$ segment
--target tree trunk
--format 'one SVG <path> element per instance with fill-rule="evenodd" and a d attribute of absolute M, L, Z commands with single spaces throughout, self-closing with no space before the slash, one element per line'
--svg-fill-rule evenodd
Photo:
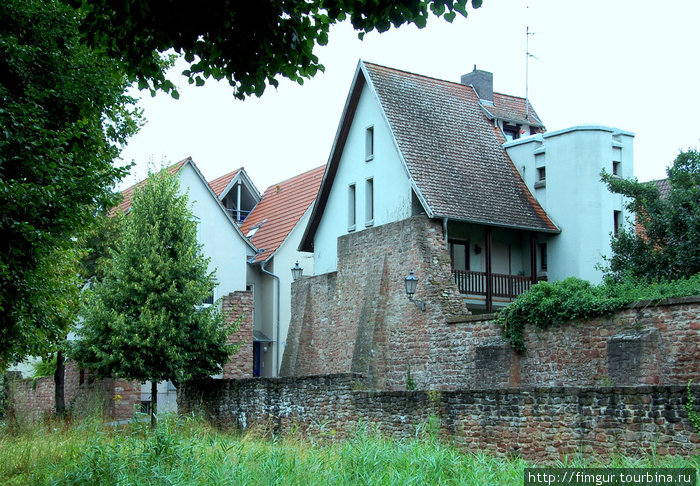
<path fill-rule="evenodd" d="M 66 418 L 64 388 L 65 371 L 64 364 L 64 356 L 62 351 L 58 350 L 56 357 L 56 370 L 54 374 L 55 392 L 55 399 L 56 415 L 61 418 Z"/>
<path fill-rule="evenodd" d="M 155 428 L 156 424 L 157 400 L 157 383 L 155 380 L 151 380 L 151 429 Z"/>

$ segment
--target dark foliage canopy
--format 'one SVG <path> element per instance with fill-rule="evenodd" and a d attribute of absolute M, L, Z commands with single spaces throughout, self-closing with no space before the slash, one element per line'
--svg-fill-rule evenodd
<path fill-rule="evenodd" d="M 260 96 L 268 83 L 277 87 L 277 77 L 282 76 L 301 83 L 324 68 L 313 52 L 314 46 L 327 44 L 330 26 L 348 18 L 361 37 L 371 31 L 383 32 L 406 23 L 424 27 L 431 13 L 452 22 L 458 12 L 466 17 L 468 0 L 262 0 L 254 1 L 210 0 L 206 2 L 193 2 L 189 0 L 70 0 L 87 13 L 82 29 L 90 45 L 104 47 L 110 55 L 122 58 L 131 76 L 138 81 L 141 88 L 162 89 L 178 96 L 173 83 L 164 77 L 160 55 L 171 49 L 184 56 L 190 64 L 184 74 L 192 84 L 202 85 L 207 78 L 226 79 L 233 88 L 234 95 L 241 99 L 252 94 Z M 483 0 L 471 0 L 472 7 L 478 8 Z"/>
<path fill-rule="evenodd" d="M 17 360 L 28 354 L 45 354 L 65 333 L 71 300 L 75 298 L 75 238 L 91 220 L 97 208 L 113 203 L 111 188 L 126 171 L 112 166 L 112 161 L 119 153 L 119 145 L 137 130 L 137 113 L 131 106 L 132 99 L 124 95 L 128 80 L 114 60 L 83 45 L 78 34 L 80 15 L 76 10 L 57 0 L 3 0 L 0 4 L 0 366 Z"/>

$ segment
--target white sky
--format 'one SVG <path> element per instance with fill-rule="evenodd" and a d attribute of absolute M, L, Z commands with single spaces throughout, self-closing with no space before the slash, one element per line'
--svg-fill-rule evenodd
<path fill-rule="evenodd" d="M 281 78 L 278 89 L 269 87 L 260 99 L 234 100 L 228 84 L 211 81 L 199 88 L 188 85 L 186 79 L 175 72 L 170 77 L 181 88 L 179 101 L 159 93 L 154 99 L 145 91 L 141 102 L 147 123 L 122 152 L 123 160 L 137 162 L 131 174 L 123 182 L 122 189 L 145 177 L 149 166 L 157 168 L 191 155 L 208 181 L 243 165 L 261 192 L 270 185 L 326 163 L 358 59 L 456 82 L 474 67 L 494 72 L 494 91 L 525 96 L 525 28 L 530 26 L 530 52 L 538 58 L 530 60 L 529 93 L 531 102 L 549 131 L 581 124 L 597 123 L 635 132 L 635 175 L 643 181 L 665 177 L 665 168 L 681 149 L 700 146 L 700 69 L 698 51 L 700 44 L 700 0 L 671 0 L 664 2 L 645 0 L 484 0 L 484 5 L 464 19 L 458 15 L 453 24 L 432 17 L 424 30 L 409 25 L 381 34 L 371 33 L 361 42 L 348 24 L 335 27 L 331 32 L 328 46 L 315 50 L 326 70 L 301 86 Z"/>

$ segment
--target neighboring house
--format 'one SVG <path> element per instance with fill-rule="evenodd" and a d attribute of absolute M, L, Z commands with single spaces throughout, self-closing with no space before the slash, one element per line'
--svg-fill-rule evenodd
<path fill-rule="evenodd" d="M 625 217 L 621 196 L 611 194 L 599 179 L 602 168 L 628 178 L 632 173 L 632 134 L 607 127 L 587 126 L 547 133 L 535 110 L 525 99 L 493 92 L 492 73 L 476 70 L 463 76 L 459 84 L 359 61 L 347 99 L 314 210 L 299 247 L 302 251 L 313 251 L 316 274 L 334 272 L 338 267 L 337 240 L 341 236 L 421 215 L 440 223 L 454 278 L 470 309 L 487 309 L 506 304 L 537 281 L 575 276 L 595 281 L 601 278 L 594 266 L 609 249 L 610 236 Z"/>
<path fill-rule="evenodd" d="M 324 173 L 325 165 L 271 186 L 264 193 L 260 202 L 255 207 L 241 227 L 242 231 L 258 249 L 258 253 L 249 259 L 248 285 L 255 294 L 253 364 L 254 376 L 277 376 L 290 322 L 290 297 L 292 278 L 291 268 L 298 262 L 307 274 L 313 274 L 314 267 L 312 255 L 297 250 L 304 229 L 308 221 L 313 203 Z"/>

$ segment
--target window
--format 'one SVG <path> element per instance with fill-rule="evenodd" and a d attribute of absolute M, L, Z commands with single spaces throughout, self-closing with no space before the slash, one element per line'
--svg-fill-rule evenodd
<path fill-rule="evenodd" d="M 203 306 L 210 306 L 214 304 L 214 294 L 212 293 L 203 300 L 202 305 Z"/>
<path fill-rule="evenodd" d="M 507 141 L 518 139 L 520 135 L 520 131 L 519 126 L 514 124 L 504 123 L 503 126 L 503 132 L 505 137 Z"/>
<path fill-rule="evenodd" d="M 469 241 L 454 240 L 450 239 L 449 243 L 452 271 L 466 271 L 470 270 L 469 248 Z"/>
<path fill-rule="evenodd" d="M 365 148 L 366 148 L 365 153 L 365 160 L 368 161 L 372 160 L 374 156 L 374 130 L 372 125 L 366 129 Z"/>
<path fill-rule="evenodd" d="M 544 167 L 538 167 L 536 170 L 536 180 L 534 185 L 535 189 L 546 187 L 546 168 Z"/>
<path fill-rule="evenodd" d="M 615 176 L 621 176 L 621 166 L 620 168 L 621 163 L 618 161 L 613 161 L 612 166 L 612 174 Z"/>
<path fill-rule="evenodd" d="M 622 220 L 621 215 L 621 211 L 614 211 L 613 214 L 613 222 L 614 226 L 613 231 L 614 237 L 618 237 L 619 231 L 621 227 Z"/>
<path fill-rule="evenodd" d="M 350 184 L 348 192 L 348 231 L 355 231 L 356 219 L 356 188 L 355 184 Z"/>
<path fill-rule="evenodd" d="M 547 270 L 547 244 L 545 243 L 541 243 L 537 246 L 539 246 L 540 260 L 540 269 L 544 271 L 545 270 Z"/>
<path fill-rule="evenodd" d="M 373 179 L 371 178 L 366 180 L 365 189 L 365 226 L 372 226 L 374 222 L 373 193 Z"/>

